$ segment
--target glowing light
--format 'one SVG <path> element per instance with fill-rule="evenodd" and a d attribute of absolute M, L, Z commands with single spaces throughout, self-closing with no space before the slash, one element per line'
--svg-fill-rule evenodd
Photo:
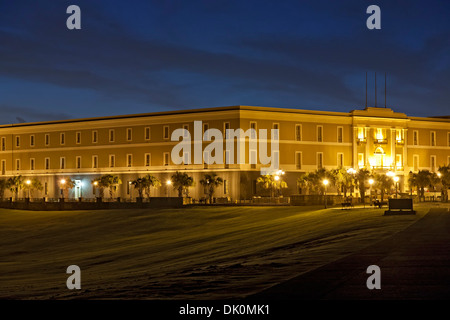
<path fill-rule="evenodd" d="M 369 181 L 368 181 L 371 186 L 374 182 L 374 180 L 373 179 L 369 179 Z"/>
<path fill-rule="evenodd" d="M 94 186 L 97 186 L 99 184 L 97 183 L 99 182 L 95 181 L 93 182 Z"/>
<path fill-rule="evenodd" d="M 395 174 L 391 171 L 390 171 L 385 174 L 388 176 L 393 177 Z"/>
<path fill-rule="evenodd" d="M 393 178 L 395 182 L 398 182 L 399 181 L 399 177 L 397 176 L 396 176 Z"/>
<path fill-rule="evenodd" d="M 326 187 L 327 186 L 329 182 L 326 178 L 325 180 L 324 178 L 323 183 Z"/>
<path fill-rule="evenodd" d="M 60 183 L 63 184 L 67 183 L 66 182 L 66 180 L 65 179 L 61 179 Z"/>
<path fill-rule="evenodd" d="M 441 173 L 439 172 L 438 171 L 437 175 L 440 179 L 441 176 Z"/>
<path fill-rule="evenodd" d="M 29 181 L 28 179 L 26 182 L 27 185 L 30 185 L 31 183 L 30 179 Z"/>
<path fill-rule="evenodd" d="M 172 183 L 172 181 L 171 180 L 167 180 L 166 183 L 167 185 L 171 185 Z"/>
<path fill-rule="evenodd" d="M 352 168 L 349 168 L 347 171 L 347 173 L 353 174 L 356 173 L 356 170 Z"/>
<path fill-rule="evenodd" d="M 280 179 L 281 178 L 277 175 L 274 177 L 275 181 L 279 181 Z"/>

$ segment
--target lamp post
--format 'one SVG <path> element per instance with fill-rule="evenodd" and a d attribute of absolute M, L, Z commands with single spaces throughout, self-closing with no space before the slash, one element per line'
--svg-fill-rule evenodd
<path fill-rule="evenodd" d="M 30 197 L 30 189 L 31 181 L 29 180 L 27 180 L 26 183 L 28 187 L 27 186 L 28 192 L 28 200 Z"/>
<path fill-rule="evenodd" d="M 372 206 L 372 186 L 374 182 L 375 181 L 371 178 L 369 179 L 370 191 L 370 203 Z"/>
<path fill-rule="evenodd" d="M 65 179 L 61 179 L 60 181 L 61 187 L 61 192 L 62 198 L 64 198 L 63 189 L 64 191 L 64 186 L 66 182 L 66 181 Z"/>
<path fill-rule="evenodd" d="M 398 197 L 398 191 L 397 189 L 399 178 L 398 176 L 394 176 L 394 178 L 393 178 L 395 183 L 396 195 L 396 200 Z"/>
<path fill-rule="evenodd" d="M 132 190 L 131 192 L 132 182 L 130 181 L 129 180 L 128 184 L 130 199 L 130 203 L 132 200 Z"/>
<path fill-rule="evenodd" d="M 327 186 L 329 182 L 326 178 L 325 180 L 324 178 L 323 183 L 325 187 L 324 195 L 325 197 L 325 209 L 327 209 L 327 198 L 326 196 Z"/>
<path fill-rule="evenodd" d="M 167 197 L 169 197 L 170 189 L 171 188 L 169 188 L 172 183 L 172 182 L 170 179 L 166 181 L 167 191 Z"/>

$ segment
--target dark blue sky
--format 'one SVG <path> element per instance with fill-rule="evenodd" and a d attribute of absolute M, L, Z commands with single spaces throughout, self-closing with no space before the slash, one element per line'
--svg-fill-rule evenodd
<path fill-rule="evenodd" d="M 74 0 L 17 0 L 0 2 L 0 124 L 37 121 L 234 105 L 246 105 L 339 111 L 345 112 L 365 107 L 365 71 L 369 72 L 369 105 L 374 105 L 373 74 L 377 71 L 378 105 L 384 106 L 384 71 L 388 74 L 387 106 L 412 116 L 450 115 L 450 1 L 439 0 L 425 1 L 355 1 L 197 0 L 122 1 Z M 67 30 L 66 25 L 66 8 L 73 3 L 81 7 L 82 30 Z M 381 30 L 367 30 L 366 25 L 366 9 L 372 3 L 381 7 Z"/>

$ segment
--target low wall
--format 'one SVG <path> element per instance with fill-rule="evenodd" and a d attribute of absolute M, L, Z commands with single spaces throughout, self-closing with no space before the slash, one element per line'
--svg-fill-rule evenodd
<path fill-rule="evenodd" d="M 89 210 L 112 209 L 163 208 L 178 208 L 183 206 L 183 198 L 175 197 L 151 197 L 150 201 L 134 202 L 107 201 L 101 201 L 101 199 L 97 199 L 97 201 L 49 201 L 40 200 L 34 201 L 28 201 L 27 199 L 20 201 L 4 200 L 0 201 L 0 208 L 25 210 L 46 211 L 77 210 Z"/>
<path fill-rule="evenodd" d="M 291 195 L 290 197 L 290 201 L 291 205 L 303 206 L 304 205 L 323 205 L 325 202 L 325 196 L 321 195 Z M 333 195 L 327 195 L 326 197 L 327 201 L 327 205 L 333 205 L 342 203 L 344 198 L 343 196 Z M 352 200 L 354 204 L 356 200 L 358 199 L 354 198 Z"/>

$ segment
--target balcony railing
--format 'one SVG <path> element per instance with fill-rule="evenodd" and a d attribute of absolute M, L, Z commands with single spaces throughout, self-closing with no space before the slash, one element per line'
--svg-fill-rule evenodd
<path fill-rule="evenodd" d="M 367 142 L 366 138 L 357 138 L 357 143 L 359 144 L 363 144 Z"/>
<path fill-rule="evenodd" d="M 388 140 L 387 142 L 387 139 L 376 139 L 375 138 L 374 143 L 379 144 L 387 144 Z"/>
<path fill-rule="evenodd" d="M 399 145 L 404 145 L 404 140 L 396 140 L 396 144 Z"/>

